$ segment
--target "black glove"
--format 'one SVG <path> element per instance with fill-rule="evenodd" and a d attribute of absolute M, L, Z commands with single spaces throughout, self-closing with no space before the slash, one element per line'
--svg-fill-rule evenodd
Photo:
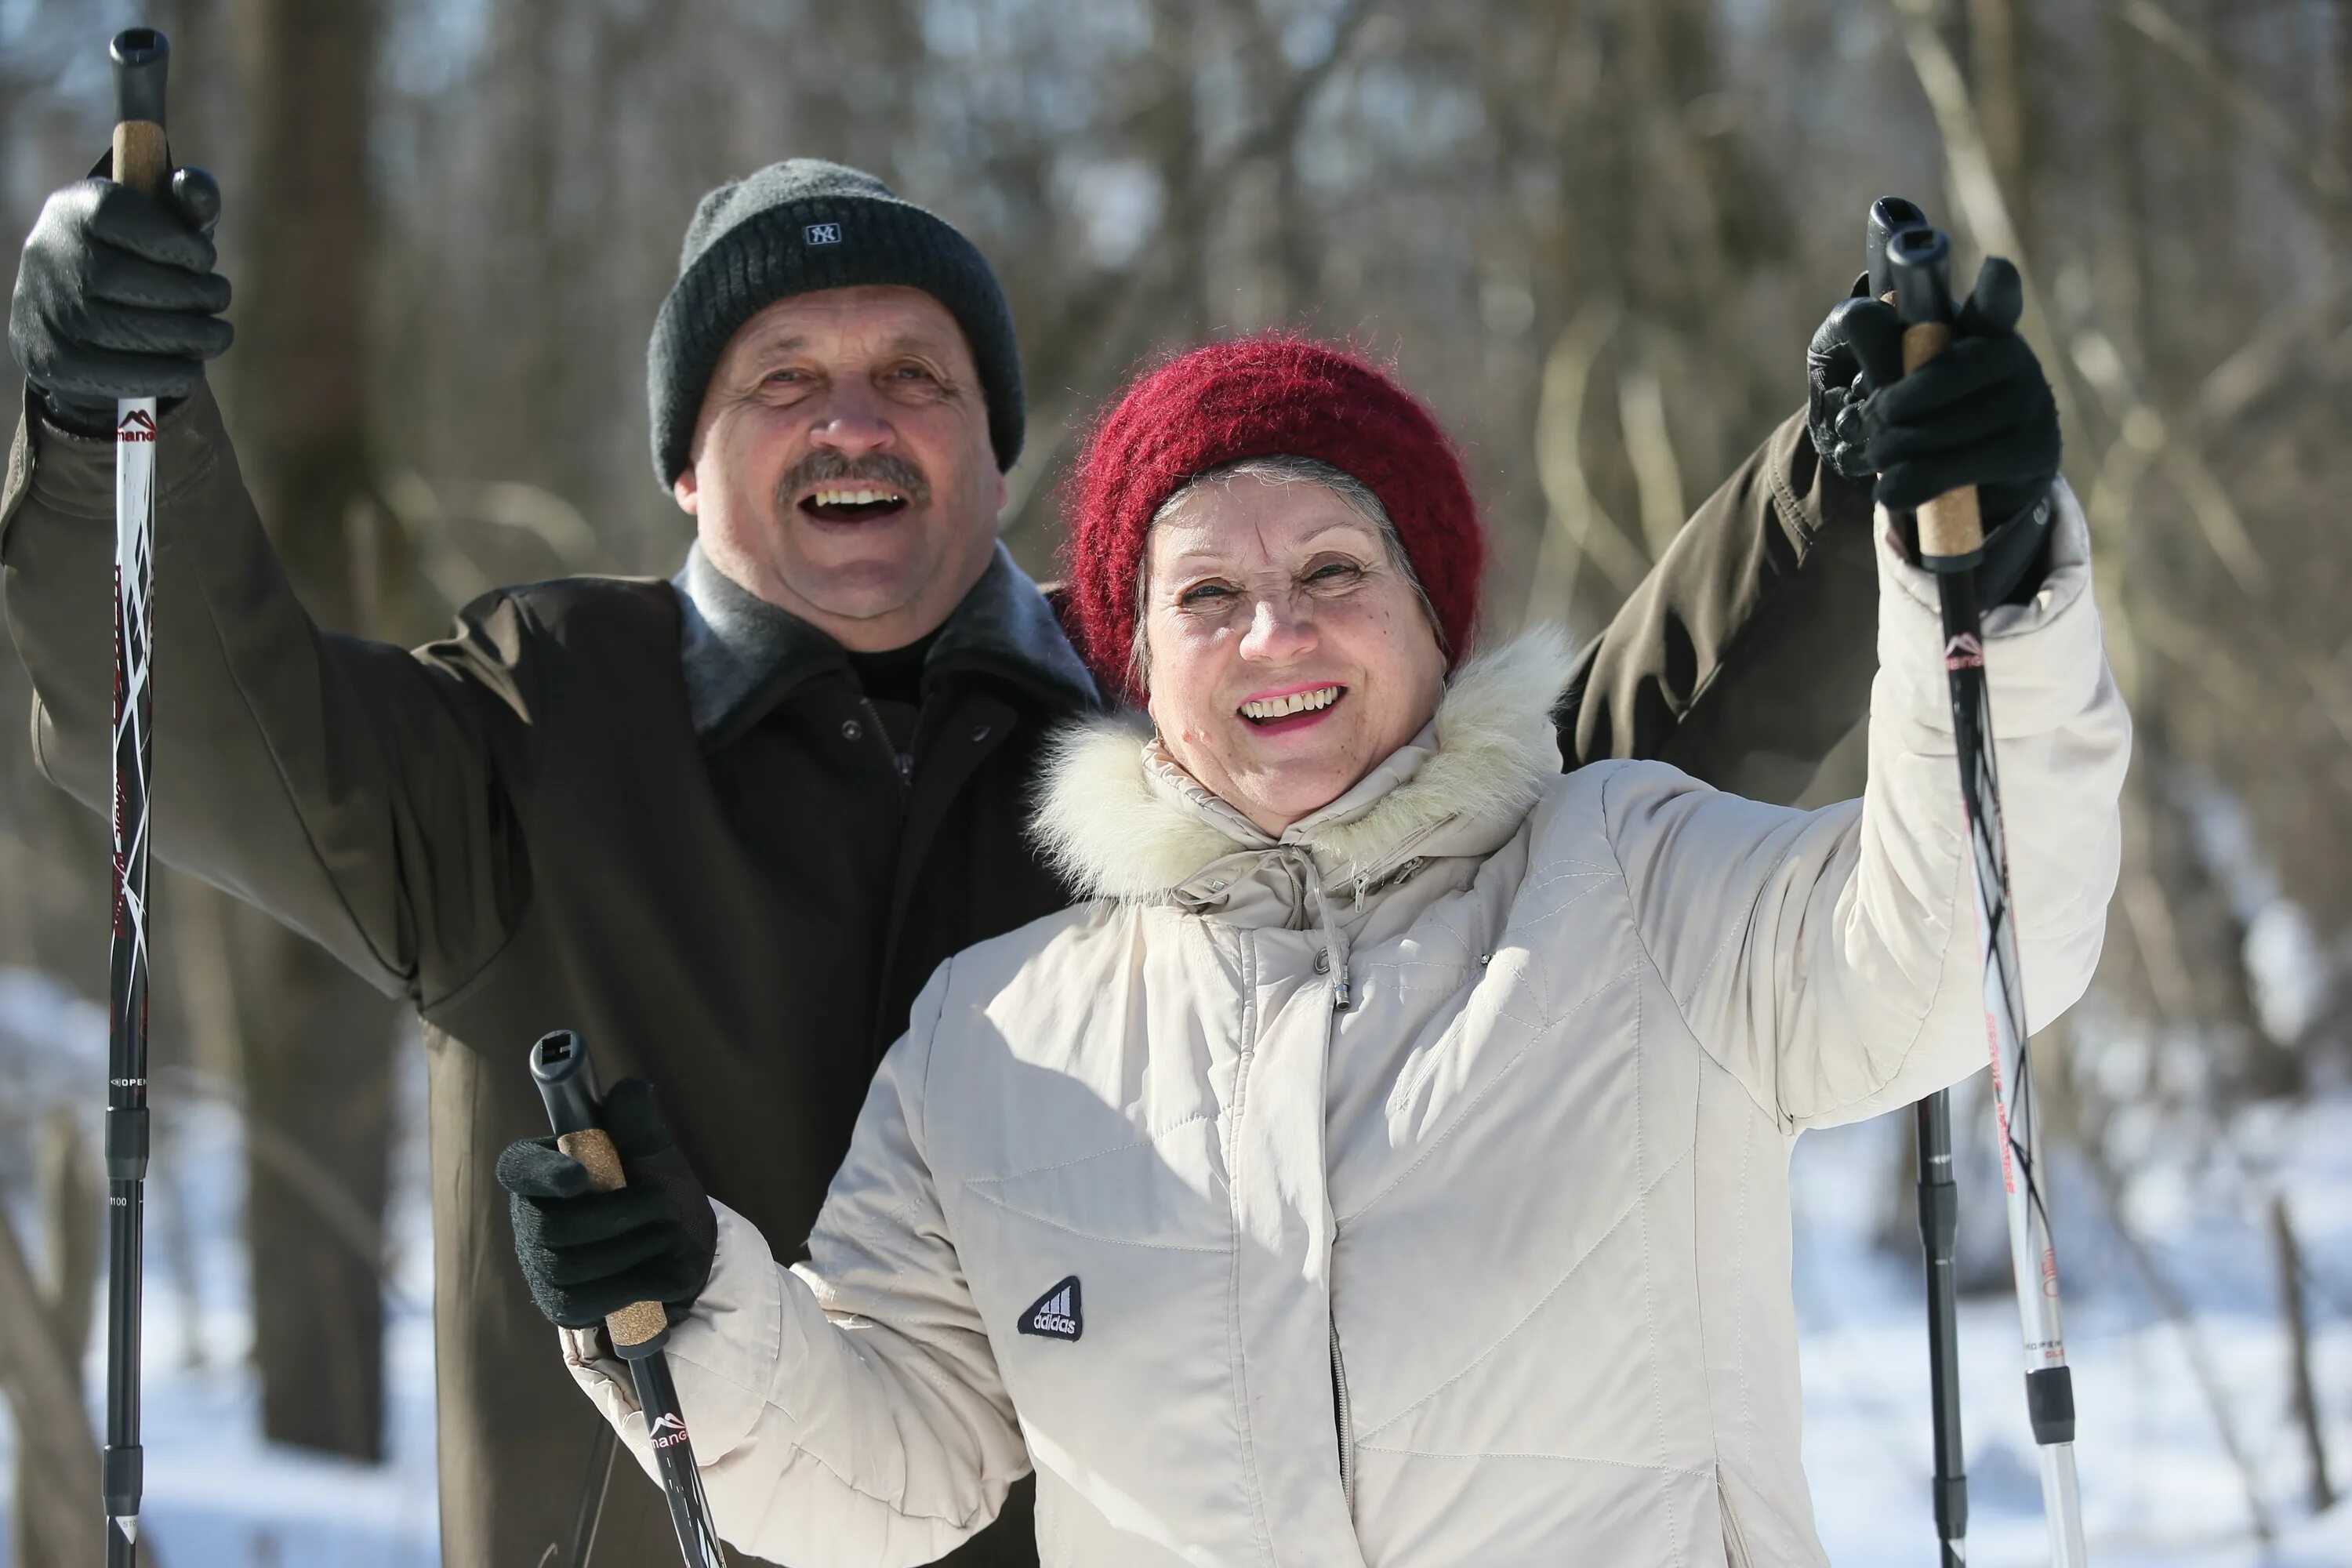
<path fill-rule="evenodd" d="M 1987 605 L 2019 601 L 2040 584 L 2046 552 L 2051 489 L 2060 468 L 2061 441 L 2055 397 L 2031 347 L 2013 331 L 2022 306 L 2022 284 L 2012 264 L 1995 257 L 1983 263 L 1974 289 L 1957 315 L 1951 346 L 1908 377 L 1901 374 L 1901 324 L 1892 306 L 1867 298 L 1843 301 L 1824 321 L 1809 351 L 1809 372 L 1819 384 L 1849 363 L 1853 371 L 1824 430 L 1813 423 L 1813 437 L 1825 463 L 1850 479 L 1875 475 L 1875 499 L 1902 518 L 1927 500 L 1961 486 L 1975 485 L 1987 532 L 1984 560 L 1978 569 L 1979 595 Z"/>
<path fill-rule="evenodd" d="M 715 1256 L 717 1220 L 708 1197 L 660 1118 L 650 1084 L 634 1076 L 614 1084 L 603 1104 L 604 1125 L 621 1159 L 626 1185 L 607 1193 L 592 1192 L 586 1168 L 557 1148 L 554 1137 L 518 1141 L 502 1151 L 495 1173 L 509 1193 L 518 1257 L 536 1305 L 556 1325 L 577 1330 L 598 1326 L 610 1312 L 638 1300 L 660 1300 L 676 1324 L 709 1281 Z"/>
<path fill-rule="evenodd" d="M 10 313 L 8 345 L 29 383 L 40 393 L 54 423 L 89 436 L 111 434 L 118 398 L 184 399 L 200 384 L 203 362 L 227 350 L 234 330 L 219 315 L 230 302 L 230 284 L 214 270 L 216 254 L 211 237 L 220 214 L 220 188 L 205 170 L 185 166 L 175 171 L 162 200 L 98 177 L 77 182 L 50 195 L 24 247 Z"/>
<path fill-rule="evenodd" d="M 1884 341 L 1893 312 L 1885 309 L 1855 310 L 1869 302 L 1867 272 L 1857 278 L 1848 300 L 1833 309 L 1816 331 L 1808 349 L 1808 426 L 1814 448 L 1828 468 L 1842 478 L 1864 484 L 1874 483 L 1877 474 L 1864 464 L 1858 448 L 1838 440 L 1835 424 L 1841 415 L 1870 393 L 1901 376 L 1900 324 L 1895 322 L 1892 342 Z"/>

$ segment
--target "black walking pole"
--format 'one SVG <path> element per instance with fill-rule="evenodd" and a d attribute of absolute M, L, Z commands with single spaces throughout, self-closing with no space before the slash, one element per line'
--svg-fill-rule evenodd
<path fill-rule="evenodd" d="M 1938 1090 L 1915 1106 L 1917 1150 L 1917 1215 L 1925 1262 L 1933 1454 L 1932 1500 L 1942 1568 L 1961 1568 L 1965 1562 L 1968 1505 L 1958 1380 L 1955 1255 L 1958 1205 L 1952 1152 L 1948 1091 Z M 1927 226 L 1927 217 L 1916 205 L 1897 196 L 1875 201 L 1868 215 L 1865 256 L 1871 294 L 1892 304 L 1896 301 L 1887 244 L 1895 233 Z"/>
<path fill-rule="evenodd" d="M 1958 1383 L 1955 1258 L 1958 1208 L 1952 1152 L 1948 1092 L 1940 1090 L 1917 1102 L 1916 1110 L 1918 1148 L 1917 1208 L 1926 1264 L 1934 1472 L 1932 1481 L 1933 1513 L 1939 1542 L 1941 1568 L 1962 1568 L 1966 1555 L 1968 1501 Z"/>
<path fill-rule="evenodd" d="M 676 1389 L 661 1351 L 670 1331 L 666 1308 L 659 1301 L 638 1301 L 609 1313 L 604 1325 L 616 1354 L 628 1363 L 648 1429 L 677 1541 L 688 1568 L 727 1568 L 724 1552 L 710 1516 Z M 601 1125 L 602 1094 L 586 1043 L 577 1033 L 566 1030 L 547 1034 L 531 1048 L 530 1068 L 562 1151 L 586 1167 L 594 1190 L 610 1192 L 625 1184 L 619 1155 Z"/>
<path fill-rule="evenodd" d="M 133 1568 L 143 1480 L 140 1438 L 143 1187 L 150 1143 L 147 1081 L 149 785 L 152 752 L 152 633 L 155 401 L 123 399 L 118 405 L 112 716 L 112 900 L 108 1107 L 103 1129 L 108 1184 L 109 1278 L 106 1423 L 101 1473 L 109 1568 Z M 111 171 L 117 182 L 160 196 L 169 175 L 163 124 L 168 44 L 158 31 L 136 27 L 117 34 L 110 48 L 117 95 Z"/>
<path fill-rule="evenodd" d="M 2040 1167 L 2039 1114 L 2033 1091 L 1986 680 L 1982 626 L 1974 574 L 1985 538 L 1973 487 L 1931 500 L 1916 514 L 1921 563 L 1937 576 L 1958 763 L 1977 917 L 1999 1141 L 2002 1159 L 2014 1276 L 2024 1342 L 2028 1412 L 2039 1456 L 2054 1568 L 2082 1568 L 2086 1560 L 2074 1448 L 2074 1412 L 2060 1322 L 2057 1272 Z M 1888 270 L 1904 331 L 1903 357 L 1906 374 L 1932 359 L 1952 341 L 1948 240 L 1925 226 L 1897 230 L 1886 241 Z"/>

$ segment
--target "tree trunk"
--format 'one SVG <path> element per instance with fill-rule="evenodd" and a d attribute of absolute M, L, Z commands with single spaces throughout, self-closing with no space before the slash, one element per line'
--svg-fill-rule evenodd
<path fill-rule="evenodd" d="M 245 0 L 241 11 L 250 137 L 247 177 L 228 205 L 246 243 L 235 372 L 236 428 L 247 477 L 299 593 L 323 626 L 364 632 L 373 563 L 355 561 L 352 540 L 370 503 L 364 345 L 371 213 L 364 152 L 377 16 L 372 3 L 316 6 L 288 0 Z M 242 907 L 223 910 L 238 1057 L 249 1114 L 247 1232 L 265 1432 L 270 1439 L 373 1460 L 383 1452 L 381 1262 L 325 1223 L 310 1184 L 331 1183 L 380 1226 L 387 1186 L 393 1006 L 311 943 Z M 305 1159 L 264 1161 L 253 1152 L 266 1141 L 294 1147 Z"/>
<path fill-rule="evenodd" d="M 2030 23 L 2014 0 L 1969 0 L 1969 67 L 1987 152 L 2028 254 L 2040 256 L 2031 180 L 2034 151 L 2027 74 L 2031 54 L 2025 32 Z"/>
<path fill-rule="evenodd" d="M 2279 1291 L 2289 1346 L 2289 1375 L 2293 1409 L 2303 1436 L 2309 1470 L 2308 1493 L 2313 1513 L 2326 1513 L 2336 1502 L 2311 1365 L 2310 1335 L 2304 1301 L 2301 1251 L 2289 1215 L 2284 1194 L 2273 1194 L 2270 1206 L 2270 1221 L 2279 1269 Z"/>
<path fill-rule="evenodd" d="M 387 1194 L 394 1009 L 322 950 L 241 904 L 225 909 L 235 963 L 240 1051 L 247 1099 L 247 1233 L 256 1354 L 263 1375 L 263 1428 L 269 1439 L 370 1460 L 383 1458 L 383 1380 L 381 1252 L 329 1218 L 356 1209 L 381 1234 Z M 298 1159 L 261 1150 L 265 1138 L 293 1146 Z"/>
<path fill-rule="evenodd" d="M 0 1209 L 0 1320 L 10 1327 L 0 1338 L 0 1376 L 16 1421 L 16 1448 L 13 1554 L 21 1568 L 98 1563 L 103 1557 L 103 1510 L 100 1500 L 99 1450 L 83 1405 L 79 1367 L 91 1323 L 99 1248 L 96 1218 L 102 1211 L 93 1157 L 70 1112 L 59 1107 L 46 1131 L 41 1161 L 49 1266 L 47 1282 L 35 1278 L 4 1209 Z"/>
<path fill-rule="evenodd" d="M 0 1339 L 0 1371 L 16 1422 L 19 1449 L 17 1481 L 21 1517 L 16 1540 L 25 1563 L 89 1563 L 102 1561 L 104 1523 L 100 1500 L 98 1447 L 83 1407 L 73 1362 L 56 1340 L 40 1305 L 41 1297 L 5 1211 L 0 1211 L 0 1310 L 16 1327 Z"/>

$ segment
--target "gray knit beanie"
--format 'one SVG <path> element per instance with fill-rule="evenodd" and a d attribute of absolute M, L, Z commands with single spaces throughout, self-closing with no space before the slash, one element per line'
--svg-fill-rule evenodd
<path fill-rule="evenodd" d="M 929 212 L 898 197 L 871 174 L 822 160 L 796 159 L 776 163 L 706 194 L 686 232 L 677 279 L 662 305 L 648 349 L 648 383 L 652 447 L 656 476 L 666 489 L 689 466 L 691 436 L 710 376 L 732 334 L 751 316 L 779 299 L 827 289 L 867 285 L 906 285 L 931 294 L 958 320 L 972 352 L 987 407 L 992 445 L 1001 470 L 1012 468 L 1024 444 L 1024 411 L 1018 347 L 1006 300 L 988 261 L 964 235 Z"/>

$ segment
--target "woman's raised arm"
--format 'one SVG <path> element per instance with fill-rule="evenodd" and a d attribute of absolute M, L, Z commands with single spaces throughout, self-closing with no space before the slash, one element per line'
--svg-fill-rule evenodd
<path fill-rule="evenodd" d="M 1712 792 L 1664 769 L 1624 769 L 1606 785 L 1609 823 L 1643 939 L 1694 1034 L 1769 1111 L 1790 1127 L 1854 1120 L 1916 1099 L 1986 1065 L 1982 990 L 1934 581 L 1881 540 L 1879 669 L 1873 690 L 1868 785 L 1864 798 L 1811 813 L 1788 812 Z M 2119 793 L 2129 752 L 2130 723 L 2105 656 L 2091 580 L 2087 528 L 2074 496 L 2057 486 L 2049 574 L 2032 601 L 1988 613 L 1984 653 L 1997 744 L 2029 1024 L 2039 1028 L 2080 997 L 2095 965 L 2120 860 Z"/>

